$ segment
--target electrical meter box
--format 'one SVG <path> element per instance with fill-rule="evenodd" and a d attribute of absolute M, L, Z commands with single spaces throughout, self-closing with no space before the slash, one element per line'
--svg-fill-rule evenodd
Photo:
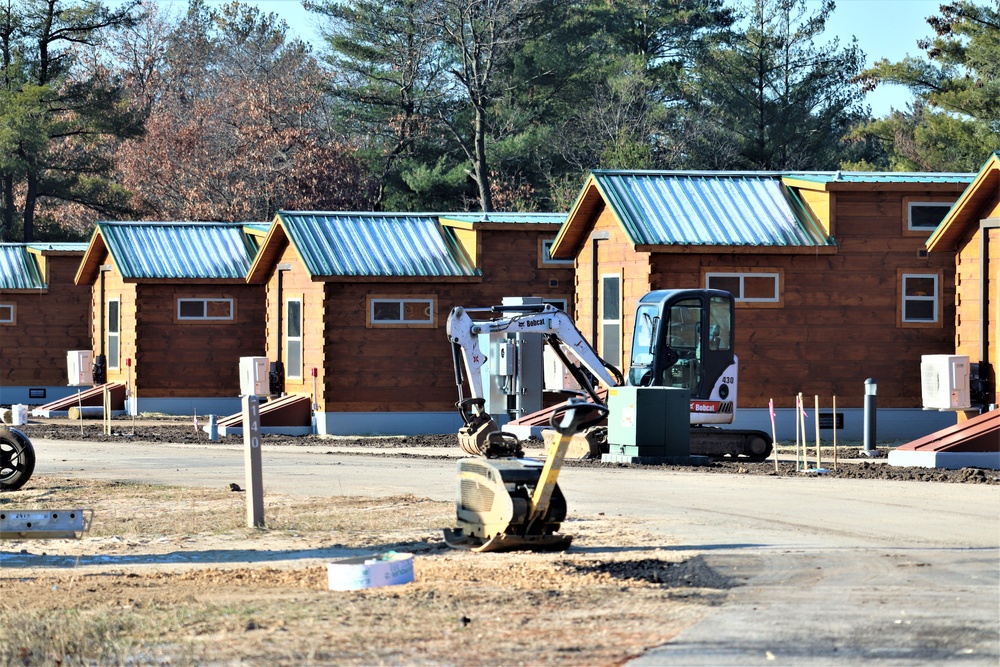
<path fill-rule="evenodd" d="M 241 395 L 254 395 L 261 397 L 270 395 L 270 365 L 267 357 L 240 357 L 240 387 Z"/>
<path fill-rule="evenodd" d="M 68 386 L 93 385 L 93 352 L 90 350 L 76 350 L 67 352 L 68 380 Z"/>
<path fill-rule="evenodd" d="M 687 389 L 668 387 L 639 387 L 625 386 L 610 389 L 608 396 L 608 442 L 610 454 L 634 457 L 665 458 L 690 457 L 690 393 Z"/>

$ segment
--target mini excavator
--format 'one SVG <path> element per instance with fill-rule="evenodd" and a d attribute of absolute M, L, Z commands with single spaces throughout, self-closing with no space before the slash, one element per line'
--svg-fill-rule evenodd
<path fill-rule="evenodd" d="M 532 304 L 474 309 L 455 307 L 447 321 L 447 335 L 451 343 L 459 398 L 457 406 L 464 424 L 458 432 L 459 444 L 467 454 L 487 457 L 518 456 L 521 446 L 515 435 L 502 431 L 487 411 L 481 370 L 488 360 L 479 343 L 480 334 L 540 334 L 593 403 L 604 404 L 594 387 L 596 383 L 607 389 L 623 386 L 686 388 L 690 394 L 691 454 L 715 457 L 730 456 L 763 461 L 772 451 L 772 437 L 763 431 L 718 428 L 733 422 L 736 412 L 738 365 L 734 350 L 735 332 L 735 300 L 729 292 L 709 289 L 657 290 L 641 296 L 636 307 L 630 366 L 626 375 L 600 357 L 566 313 L 549 304 Z M 464 398 L 462 387 L 467 382 L 472 396 Z"/>

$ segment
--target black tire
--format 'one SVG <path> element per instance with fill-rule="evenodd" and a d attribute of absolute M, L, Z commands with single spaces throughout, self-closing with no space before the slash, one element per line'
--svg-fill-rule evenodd
<path fill-rule="evenodd" d="M 16 429 L 5 427 L 0 427 L 0 491 L 11 491 L 19 489 L 31 478 L 35 465 L 35 454 L 30 441 L 24 433 Z"/>

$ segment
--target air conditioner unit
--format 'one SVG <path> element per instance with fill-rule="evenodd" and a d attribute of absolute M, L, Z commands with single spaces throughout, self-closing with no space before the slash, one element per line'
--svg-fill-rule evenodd
<path fill-rule="evenodd" d="M 93 385 L 93 352 L 90 350 L 67 351 L 68 383 L 69 386 Z"/>
<path fill-rule="evenodd" d="M 931 410 L 962 410 L 971 408 L 970 393 L 970 364 L 969 357 L 964 355 L 922 355 L 921 360 L 921 383 L 923 408 Z"/>
<path fill-rule="evenodd" d="M 261 397 L 270 395 L 270 365 L 267 357 L 240 357 L 240 389 L 241 395 L 254 395 Z"/>
<path fill-rule="evenodd" d="M 547 344 L 543 350 L 544 390 L 548 392 L 575 391 L 580 391 L 582 388 L 552 348 Z M 571 363 L 575 360 L 569 353 L 568 349 L 564 344 L 560 344 L 562 350 Z"/>

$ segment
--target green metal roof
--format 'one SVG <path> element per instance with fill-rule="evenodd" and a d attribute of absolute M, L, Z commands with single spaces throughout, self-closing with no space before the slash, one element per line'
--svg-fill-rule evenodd
<path fill-rule="evenodd" d="M 789 172 L 782 174 L 788 177 L 805 181 L 820 183 L 909 183 L 970 183 L 976 174 L 968 173 L 934 172 L 863 172 L 837 171 L 835 172 Z"/>
<path fill-rule="evenodd" d="M 286 232 L 302 258 L 310 275 L 316 277 L 352 276 L 361 277 L 472 277 L 481 275 L 462 250 L 451 229 L 441 227 L 437 216 L 432 214 L 399 214 L 364 212 L 282 212 L 277 213 Z"/>
<path fill-rule="evenodd" d="M 88 247 L 88 243 L 84 242 L 36 242 L 27 244 L 28 248 L 34 251 L 46 252 L 84 253 Z"/>
<path fill-rule="evenodd" d="M 836 246 L 835 242 L 827 236 L 794 195 L 783 186 L 779 175 L 756 172 L 692 172 L 606 171 L 592 171 L 595 182 L 621 221 L 632 242 L 638 245 L 683 245 L 797 247 Z"/>
<path fill-rule="evenodd" d="M 531 213 L 501 212 L 479 213 L 463 212 L 465 213 L 442 213 L 436 214 L 440 219 L 471 223 L 531 224 L 561 224 L 567 217 L 567 213 Z"/>
<path fill-rule="evenodd" d="M 20 244 L 0 243 L 0 290 L 38 290 L 46 288 L 35 258 L 27 252 L 27 246 Z"/>
<path fill-rule="evenodd" d="M 129 279 L 242 279 L 246 277 L 256 251 L 248 241 L 242 223 L 183 222 L 101 222 L 96 226 L 123 278 Z"/>

